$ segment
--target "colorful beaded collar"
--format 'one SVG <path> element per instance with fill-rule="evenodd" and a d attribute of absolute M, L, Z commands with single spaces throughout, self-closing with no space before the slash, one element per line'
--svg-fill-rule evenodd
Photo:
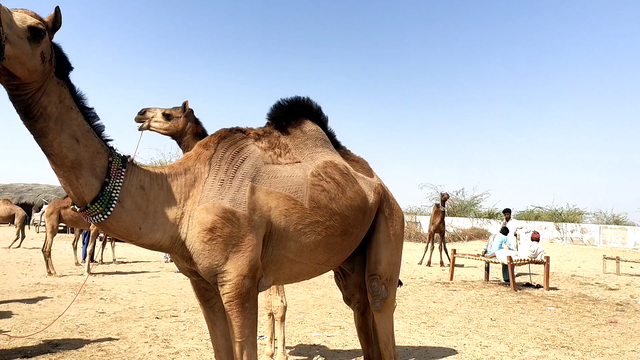
<path fill-rule="evenodd" d="M 117 203 L 124 180 L 129 157 L 118 153 L 116 150 L 110 147 L 109 161 L 107 171 L 107 176 L 103 183 L 100 191 L 96 198 L 84 207 L 80 208 L 76 205 L 72 203 L 72 209 L 80 214 L 84 220 L 90 223 L 97 223 L 105 221 L 112 213 Z"/>

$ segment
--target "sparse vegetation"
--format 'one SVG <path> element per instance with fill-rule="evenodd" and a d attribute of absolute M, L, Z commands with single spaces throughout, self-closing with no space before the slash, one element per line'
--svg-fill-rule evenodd
<path fill-rule="evenodd" d="M 490 191 L 479 191 L 474 187 L 470 192 L 464 188 L 450 191 L 445 190 L 443 186 L 430 184 L 420 184 L 419 189 L 427 191 L 426 201 L 429 205 L 418 207 L 409 207 L 420 215 L 430 215 L 432 205 L 440 202 L 440 193 L 447 192 L 450 197 L 446 205 L 446 216 L 453 217 L 462 217 L 484 219 L 502 219 L 501 211 L 494 206 L 488 207 L 484 205 L 490 196 Z"/>
<path fill-rule="evenodd" d="M 170 164 L 176 161 L 182 157 L 182 152 L 178 149 L 172 149 L 166 150 L 155 149 L 155 154 L 144 160 L 140 161 L 140 164 L 147 166 L 156 167 L 165 166 Z"/>
<path fill-rule="evenodd" d="M 607 225 L 633 226 L 636 226 L 637 224 L 630 220 L 626 213 L 616 213 L 612 210 L 603 210 L 599 209 L 589 215 L 589 222 L 594 224 Z"/>

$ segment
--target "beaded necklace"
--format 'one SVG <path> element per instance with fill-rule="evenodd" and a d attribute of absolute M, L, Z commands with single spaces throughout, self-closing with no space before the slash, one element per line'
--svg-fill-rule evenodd
<path fill-rule="evenodd" d="M 80 208 L 76 205 L 72 203 L 72 209 L 80 214 L 84 220 L 90 223 L 97 223 L 105 221 L 112 213 L 117 203 L 124 180 L 129 157 L 118 153 L 116 150 L 110 147 L 109 161 L 107 171 L 107 176 L 103 183 L 100 191 L 96 198 L 84 207 Z"/>

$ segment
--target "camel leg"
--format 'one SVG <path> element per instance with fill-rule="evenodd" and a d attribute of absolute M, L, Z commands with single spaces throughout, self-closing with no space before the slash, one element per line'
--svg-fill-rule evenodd
<path fill-rule="evenodd" d="M 448 259 L 449 263 L 451 263 L 451 258 L 449 255 L 446 245 L 445 237 L 445 233 L 443 232 L 441 235 L 441 248 L 443 248 L 446 255 Z M 442 268 L 444 265 L 443 261 L 442 260 L 442 250 L 440 253 L 441 263 Z"/>
<path fill-rule="evenodd" d="M 275 319 L 275 326 L 277 333 L 277 353 L 276 360 L 288 360 L 285 344 L 285 322 L 287 306 L 286 298 L 283 285 L 275 286 L 276 301 L 272 302 L 272 306 L 274 307 Z"/>
<path fill-rule="evenodd" d="M 343 301 L 354 311 L 354 319 L 359 340 L 365 360 L 373 360 L 380 359 L 380 354 L 379 349 L 376 345 L 376 341 L 372 314 L 367 293 L 365 276 L 366 260 L 366 238 L 352 255 L 338 268 L 334 270 L 334 279 L 343 296 Z"/>
<path fill-rule="evenodd" d="M 95 247 L 96 242 L 99 234 L 99 230 L 94 226 L 92 224 L 90 232 L 90 238 L 87 250 L 87 256 L 85 264 L 85 270 L 84 275 L 91 275 L 92 261 L 93 260 L 95 261 L 94 257 Z"/>
<path fill-rule="evenodd" d="M 53 266 L 51 255 L 51 251 L 54 238 L 57 232 L 57 224 L 55 227 L 47 224 L 46 227 L 46 231 L 45 240 L 42 249 L 44 259 L 47 272 L 47 276 L 58 276 Z"/>
<path fill-rule="evenodd" d="M 394 329 L 394 313 L 396 301 L 396 293 L 402 259 L 402 254 L 404 231 L 404 217 L 401 208 L 394 209 L 384 208 L 394 205 L 387 202 L 383 202 L 372 227 L 371 237 L 367 244 L 366 261 L 366 284 L 368 297 L 374 320 L 375 332 L 382 360 L 397 360 L 397 356 Z"/>
<path fill-rule="evenodd" d="M 235 360 L 244 360 L 257 359 L 257 331 L 258 309 L 258 281 L 257 270 L 253 271 L 239 264 L 228 267 L 239 272 L 233 271 L 222 276 L 225 281 L 218 283 L 220 293 L 224 306 L 229 324 L 231 338 L 233 343 L 234 357 Z"/>
<path fill-rule="evenodd" d="M 13 245 L 20 237 L 20 229 L 17 225 L 16 228 L 16 234 L 14 239 L 11 243 L 7 248 L 8 249 L 10 249 Z M 15 248 L 19 248 L 21 246 L 19 245 Z M 20 245 L 22 242 L 23 241 L 20 241 Z"/>
<path fill-rule="evenodd" d="M 101 251 L 100 255 L 99 264 L 103 264 L 104 263 L 103 260 L 104 252 L 106 247 L 107 241 L 107 236 L 105 233 L 105 237 L 104 235 L 101 245 Z"/>
<path fill-rule="evenodd" d="M 426 265 L 426 266 L 430 267 L 431 265 L 432 256 L 435 248 L 435 233 L 431 231 L 428 234 L 428 244 L 430 244 L 431 245 L 429 257 L 428 261 Z"/>
<path fill-rule="evenodd" d="M 218 289 L 199 275 L 191 270 L 184 267 L 178 261 L 174 261 L 181 272 L 189 277 L 193 289 L 201 308 L 209 331 L 214 353 L 215 359 L 222 360 L 233 359 L 233 344 L 230 337 L 230 330 L 227 318 L 220 294 Z"/>
<path fill-rule="evenodd" d="M 426 255 L 429 248 L 429 241 L 427 240 L 423 255 L 422 256 L 421 260 L 419 261 L 418 265 L 422 265 L 424 259 Z"/>
<path fill-rule="evenodd" d="M 272 304 L 274 299 L 275 286 L 273 286 L 265 291 L 264 299 L 265 297 L 265 307 L 267 314 L 267 342 L 262 360 L 273 360 L 276 351 L 275 340 L 275 325 L 274 308 Z"/>
<path fill-rule="evenodd" d="M 445 249 L 445 253 L 447 256 L 449 260 L 450 263 L 451 261 L 448 252 L 446 249 L 445 237 L 445 233 L 444 232 L 440 232 L 439 234 L 438 232 L 439 240 L 439 247 L 440 263 L 440 267 L 444 267 L 445 266 L 443 260 L 442 254 L 443 252 L 443 248 Z"/>
<path fill-rule="evenodd" d="M 115 238 L 111 237 L 110 238 L 111 243 L 112 257 L 112 262 L 113 264 L 117 264 L 117 262 L 115 254 Z"/>
<path fill-rule="evenodd" d="M 81 238 L 82 230 L 80 229 L 74 228 L 74 238 L 72 244 L 73 253 L 74 257 L 75 265 L 77 266 L 81 266 L 80 262 L 78 260 L 77 251 L 79 239 Z"/>

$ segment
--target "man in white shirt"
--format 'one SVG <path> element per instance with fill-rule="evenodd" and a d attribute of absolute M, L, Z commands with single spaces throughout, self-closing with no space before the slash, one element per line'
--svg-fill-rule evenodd
<path fill-rule="evenodd" d="M 511 218 L 512 212 L 510 208 L 505 208 L 502 212 L 504 216 L 504 220 L 502 226 L 509 228 L 509 234 L 508 236 L 510 244 L 510 248 L 518 250 L 517 231 L 523 228 L 522 224 L 520 224 L 518 220 Z"/>

